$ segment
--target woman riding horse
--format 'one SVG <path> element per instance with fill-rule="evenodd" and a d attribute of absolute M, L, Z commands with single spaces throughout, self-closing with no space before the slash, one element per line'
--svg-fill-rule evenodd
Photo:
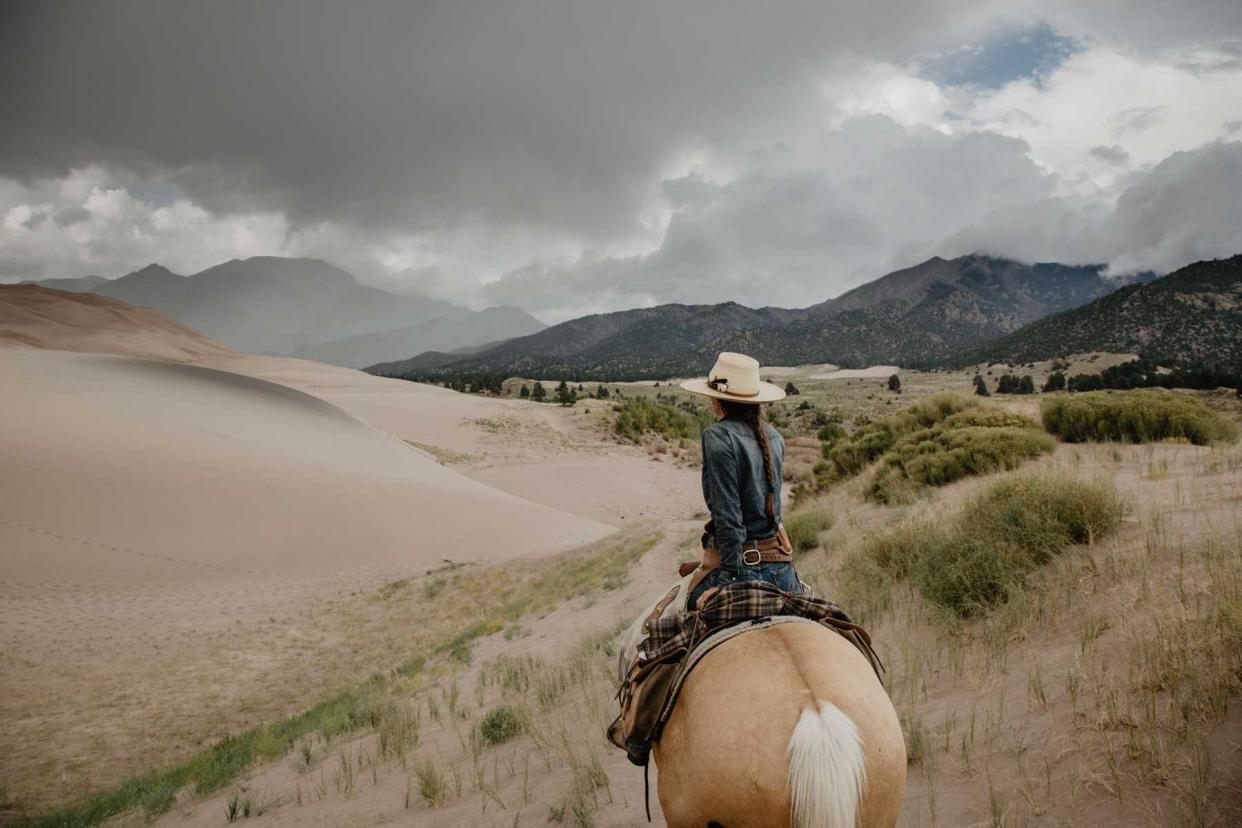
<path fill-rule="evenodd" d="M 653 753 L 659 774 L 657 791 L 669 826 L 837 828 L 892 828 L 900 813 L 906 774 L 905 745 L 896 713 L 870 662 L 840 635 L 817 623 L 780 623 L 735 636 L 709 651 L 689 674 Z M 703 431 L 703 492 L 712 518 L 704 534 L 703 572 L 690 592 L 687 609 L 691 611 L 709 590 L 744 580 L 764 580 L 789 593 L 803 590 L 792 563 L 792 550 L 781 524 L 780 485 L 784 446 L 780 433 L 764 421 L 760 404 L 784 398 L 782 389 L 760 380 L 758 362 L 741 354 L 722 353 L 708 378 L 682 383 L 684 389 L 710 397 L 718 421 Z"/>
<path fill-rule="evenodd" d="M 690 593 L 687 609 L 694 609 L 699 598 L 706 590 L 743 580 L 764 580 L 789 593 L 802 590 L 792 563 L 792 550 L 781 527 L 781 477 L 785 443 L 779 432 L 765 421 L 761 404 L 783 399 L 786 393 L 775 385 L 759 380 L 759 362 L 742 354 L 721 353 L 708 378 L 682 382 L 683 389 L 708 397 L 718 421 L 704 430 L 702 437 L 703 458 L 702 479 L 703 494 L 711 517 L 703 537 L 705 549 L 714 551 L 719 564 L 709 570 Z"/>

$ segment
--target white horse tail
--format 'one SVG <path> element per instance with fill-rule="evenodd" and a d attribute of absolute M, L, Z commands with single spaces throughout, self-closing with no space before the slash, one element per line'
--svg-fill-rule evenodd
<path fill-rule="evenodd" d="M 856 828 L 865 778 L 864 755 L 860 736 L 854 722 L 831 702 L 820 701 L 818 712 L 810 706 L 804 708 L 788 744 L 789 766 L 789 783 L 792 805 L 792 825 L 796 828 Z"/>

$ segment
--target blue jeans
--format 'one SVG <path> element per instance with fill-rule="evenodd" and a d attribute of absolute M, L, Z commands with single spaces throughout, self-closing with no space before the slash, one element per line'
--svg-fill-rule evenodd
<path fill-rule="evenodd" d="M 801 584 L 792 563 L 773 562 L 752 566 L 743 565 L 741 569 L 719 567 L 709 572 L 692 591 L 687 601 L 687 610 L 696 609 L 698 598 L 708 589 L 747 580 L 761 580 L 772 584 L 784 592 L 795 593 L 801 592 Z"/>

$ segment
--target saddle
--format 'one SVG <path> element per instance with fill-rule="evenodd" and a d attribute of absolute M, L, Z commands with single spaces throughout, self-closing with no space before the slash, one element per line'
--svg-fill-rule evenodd
<path fill-rule="evenodd" d="M 764 581 L 742 581 L 705 593 L 696 610 L 661 614 L 665 608 L 660 606 L 642 622 L 645 635 L 623 676 L 617 695 L 621 712 L 608 728 L 607 736 L 612 743 L 625 751 L 632 764 L 645 767 L 649 762 L 651 746 L 656 743 L 674 708 L 680 690 L 691 671 L 709 651 L 739 634 L 783 623 L 803 622 L 819 623 L 839 633 L 861 651 L 881 679 L 884 667 L 872 647 L 870 636 L 835 604 L 809 594 L 785 593 Z M 661 603 L 671 602 L 680 584 Z"/>

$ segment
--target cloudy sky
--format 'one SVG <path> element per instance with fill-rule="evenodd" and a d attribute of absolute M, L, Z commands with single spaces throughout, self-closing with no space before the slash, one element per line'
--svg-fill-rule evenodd
<path fill-rule="evenodd" d="M 1234 0 L 983 0 L 821 0 L 798 2 L 699 0 L 428 2 L 8 2 L 0 4 L 0 281 L 98 274 L 115 277 L 154 261 L 186 274 L 236 256 L 279 255 L 324 257 L 379 287 L 423 292 L 471 305 L 516 304 L 551 322 L 581 313 L 673 301 L 805 305 L 929 256 L 981 251 L 1028 260 L 1108 263 L 1116 273 L 1172 269 L 1196 259 L 1242 252 L 1242 4 Z"/>

